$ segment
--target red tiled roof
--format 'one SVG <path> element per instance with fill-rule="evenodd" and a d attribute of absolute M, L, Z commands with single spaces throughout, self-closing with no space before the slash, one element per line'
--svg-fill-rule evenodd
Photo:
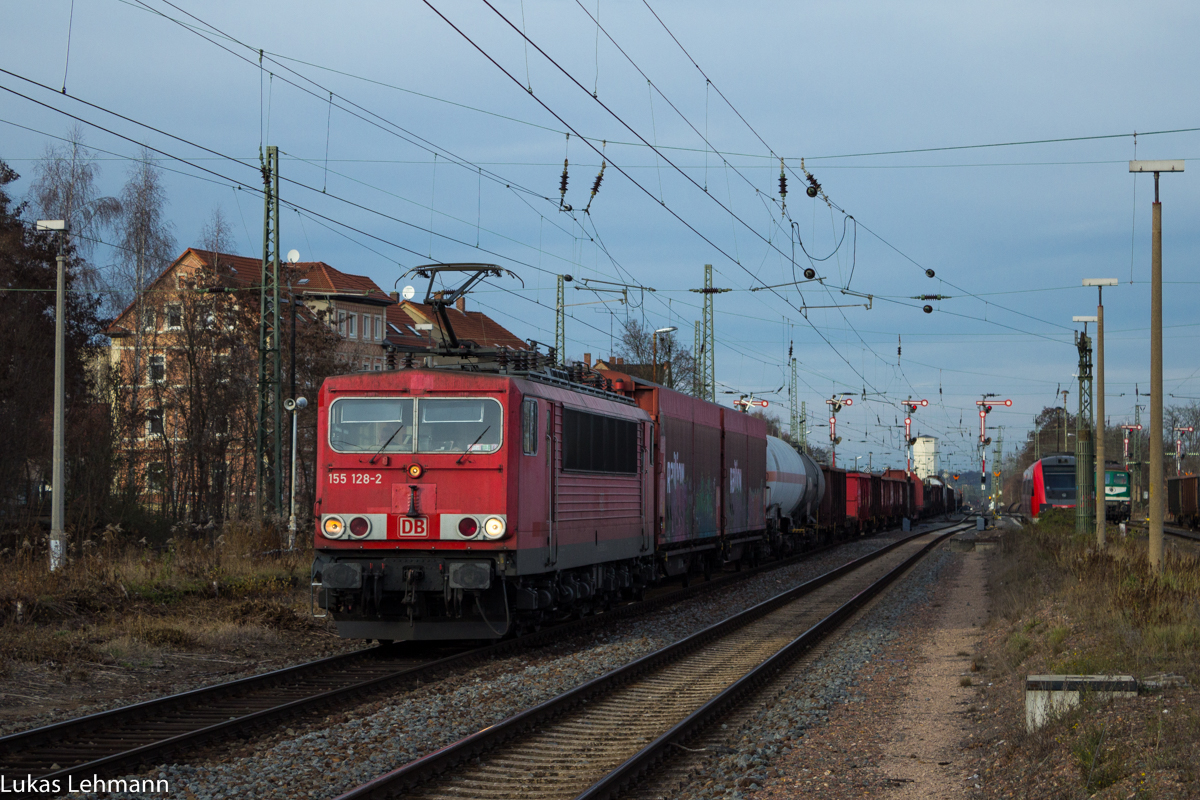
<path fill-rule="evenodd" d="M 424 332 L 416 331 L 414 319 L 406 313 L 401 305 L 394 304 L 387 307 L 385 311 L 386 326 L 385 339 L 387 343 L 399 348 L 410 350 L 427 350 L 433 341 Z"/>
<path fill-rule="evenodd" d="M 218 283 L 228 288 L 249 289 L 257 287 L 261 275 L 262 259 L 216 252 L 199 248 L 189 248 L 148 286 L 146 292 L 153 291 L 191 255 L 195 264 L 210 275 L 215 274 Z M 376 301 L 394 302 L 376 283 L 367 277 L 344 273 L 323 262 L 299 262 L 293 267 L 296 271 L 294 287 L 301 294 L 334 294 L 366 297 Z M 106 332 L 109 336 L 126 335 L 132 331 L 125 320 L 132 308 L 132 303 L 114 319 Z"/>
<path fill-rule="evenodd" d="M 527 343 L 481 312 L 468 311 L 463 312 L 452 306 L 446 309 L 447 316 L 458 340 L 471 342 L 480 347 L 493 347 L 504 346 L 515 349 L 528 349 Z M 401 304 L 412 316 L 418 316 L 421 320 L 435 324 L 440 331 L 441 326 L 432 306 L 404 300 Z"/>

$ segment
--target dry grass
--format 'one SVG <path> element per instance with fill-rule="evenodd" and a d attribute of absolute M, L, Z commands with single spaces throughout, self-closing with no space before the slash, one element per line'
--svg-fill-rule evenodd
<path fill-rule="evenodd" d="M 81 544 L 82 553 L 63 570 L 49 572 L 46 553 L 31 541 L 9 554 L 9 569 L 0 591 L 0 669 L 11 660 L 62 666 L 80 662 L 103 664 L 150 664 L 160 660 L 164 652 L 187 650 L 240 651 L 252 644 L 269 644 L 276 631 L 299 630 L 306 628 L 307 578 L 313 554 L 307 545 L 293 552 L 281 552 L 276 531 L 243 523 L 231 523 L 218 530 L 177 531 L 163 548 L 152 548 L 143 540 L 133 541 L 116 526 Z"/>
<path fill-rule="evenodd" d="M 1006 686 L 1010 709 L 996 737 L 1008 741 L 998 773 L 1008 773 L 1001 786 L 1019 779 L 1038 783 L 1039 793 L 1082 798 L 1103 789 L 1102 797 L 1195 796 L 1200 743 L 1200 637 L 1200 562 L 1168 552 L 1161 575 L 1151 575 L 1143 542 L 1119 539 L 1101 553 L 1090 539 L 1075 536 L 1073 517 L 1049 518 L 1036 525 L 1005 533 L 990 581 L 993 601 L 992 643 L 987 653 L 996 684 Z M 1182 675 L 1189 685 L 1111 704 L 1091 703 L 1033 733 L 1025 734 L 1017 700 L 1027 674 L 1130 674 L 1142 678 L 1164 672 Z"/>

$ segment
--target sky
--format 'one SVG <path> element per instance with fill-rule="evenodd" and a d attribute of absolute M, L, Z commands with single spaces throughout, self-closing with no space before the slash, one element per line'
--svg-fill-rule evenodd
<path fill-rule="evenodd" d="M 259 151 L 269 144 L 281 149 L 282 248 L 373 279 L 387 291 L 417 282 L 403 273 L 429 262 L 493 262 L 515 273 L 472 294 L 468 301 L 523 338 L 553 343 L 556 275 L 568 273 L 567 355 L 609 355 L 625 319 L 679 328 L 682 345 L 691 347 L 706 263 L 713 265 L 714 298 L 718 402 L 753 393 L 789 422 L 789 349 L 797 360 L 798 399 L 807 403 L 809 440 L 828 444 L 827 398 L 855 398 L 838 416 L 838 461 L 903 466 L 901 402 L 911 396 L 931 403 L 913 416 L 913 432 L 939 437 L 942 467 L 965 470 L 978 463 L 976 402 L 986 393 L 1014 401 L 987 418 L 1013 450 L 1061 384 L 1077 404 L 1073 315 L 1095 314 L 1096 290 L 1080 286 L 1084 278 L 1119 278 L 1105 294 L 1107 407 L 1110 424 L 1132 420 L 1136 391 L 1148 392 L 1152 176 L 1131 176 L 1128 160 L 1200 158 L 1200 116 L 1195 109 L 1200 6 L 1185 2 L 889 3 L 441 0 L 338 4 L 172 0 L 47 0 L 3 5 L 5 43 L 0 59 L 0 157 L 23 176 L 10 190 L 19 198 L 27 191 L 39 157 L 77 122 L 99 159 L 101 191 L 116 196 L 142 144 L 159 151 L 178 250 L 199 243 L 201 230 L 218 207 L 233 226 L 237 253 L 257 257 L 262 251 Z M 1200 163 L 1162 177 L 1166 404 L 1188 404 L 1200 395 L 1198 337 Z M 631 284 L 627 305 L 581 288 L 583 278 Z M 805 168 L 824 190 L 816 200 L 805 196 Z M 822 281 L 788 287 L 811 266 Z M 780 157 L 785 161 L 788 195 L 779 202 Z M 602 158 L 607 162 L 600 191 L 590 197 Z M 115 256 L 102 244 L 93 257 L 102 266 Z M 564 158 L 569 162 L 566 197 L 559 190 Z"/>

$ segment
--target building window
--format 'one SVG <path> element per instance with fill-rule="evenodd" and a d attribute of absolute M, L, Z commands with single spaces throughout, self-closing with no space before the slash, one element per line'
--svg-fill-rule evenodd
<path fill-rule="evenodd" d="M 537 399 L 527 398 L 522 402 L 522 432 L 523 454 L 528 455 L 536 455 L 538 451 L 538 426 Z"/>
<path fill-rule="evenodd" d="M 159 382 L 165 380 L 165 356 L 161 355 L 152 355 L 149 359 L 149 374 L 151 382 Z"/>
<path fill-rule="evenodd" d="M 165 432 L 162 408 L 152 408 L 147 411 L 147 435 L 154 436 L 164 436 Z"/>
<path fill-rule="evenodd" d="M 348 329 L 347 334 L 349 338 L 357 338 L 357 326 L 358 314 L 350 314 L 347 319 Z"/>
<path fill-rule="evenodd" d="M 383 317 L 378 315 L 374 317 L 374 339 L 380 342 L 383 338 Z"/>
<path fill-rule="evenodd" d="M 145 331 L 155 330 L 156 326 L 156 311 L 154 307 L 149 305 L 142 305 L 141 310 L 141 329 Z"/>
<path fill-rule="evenodd" d="M 146 475 L 146 483 L 148 491 L 162 491 L 165 486 L 165 465 L 160 462 L 153 462 L 147 466 Z"/>
<path fill-rule="evenodd" d="M 337 315 L 337 321 L 338 333 L 343 337 L 345 337 L 347 333 L 347 315 L 345 311 L 338 310 Z"/>
<path fill-rule="evenodd" d="M 167 325 L 168 329 L 180 329 L 182 326 L 182 306 L 179 304 L 169 304 L 166 309 L 167 315 Z"/>

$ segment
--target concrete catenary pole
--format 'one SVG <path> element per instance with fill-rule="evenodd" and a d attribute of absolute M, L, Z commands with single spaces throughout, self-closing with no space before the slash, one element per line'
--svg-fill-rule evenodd
<path fill-rule="evenodd" d="M 1129 161 L 1129 172 L 1153 172 L 1155 188 L 1152 210 L 1151 340 L 1151 379 L 1149 449 L 1149 534 L 1148 553 L 1151 572 L 1158 573 L 1162 568 L 1164 507 L 1163 430 L 1162 318 L 1162 255 L 1161 204 L 1159 198 L 1159 176 L 1161 172 L 1184 172 L 1184 161 Z"/>

